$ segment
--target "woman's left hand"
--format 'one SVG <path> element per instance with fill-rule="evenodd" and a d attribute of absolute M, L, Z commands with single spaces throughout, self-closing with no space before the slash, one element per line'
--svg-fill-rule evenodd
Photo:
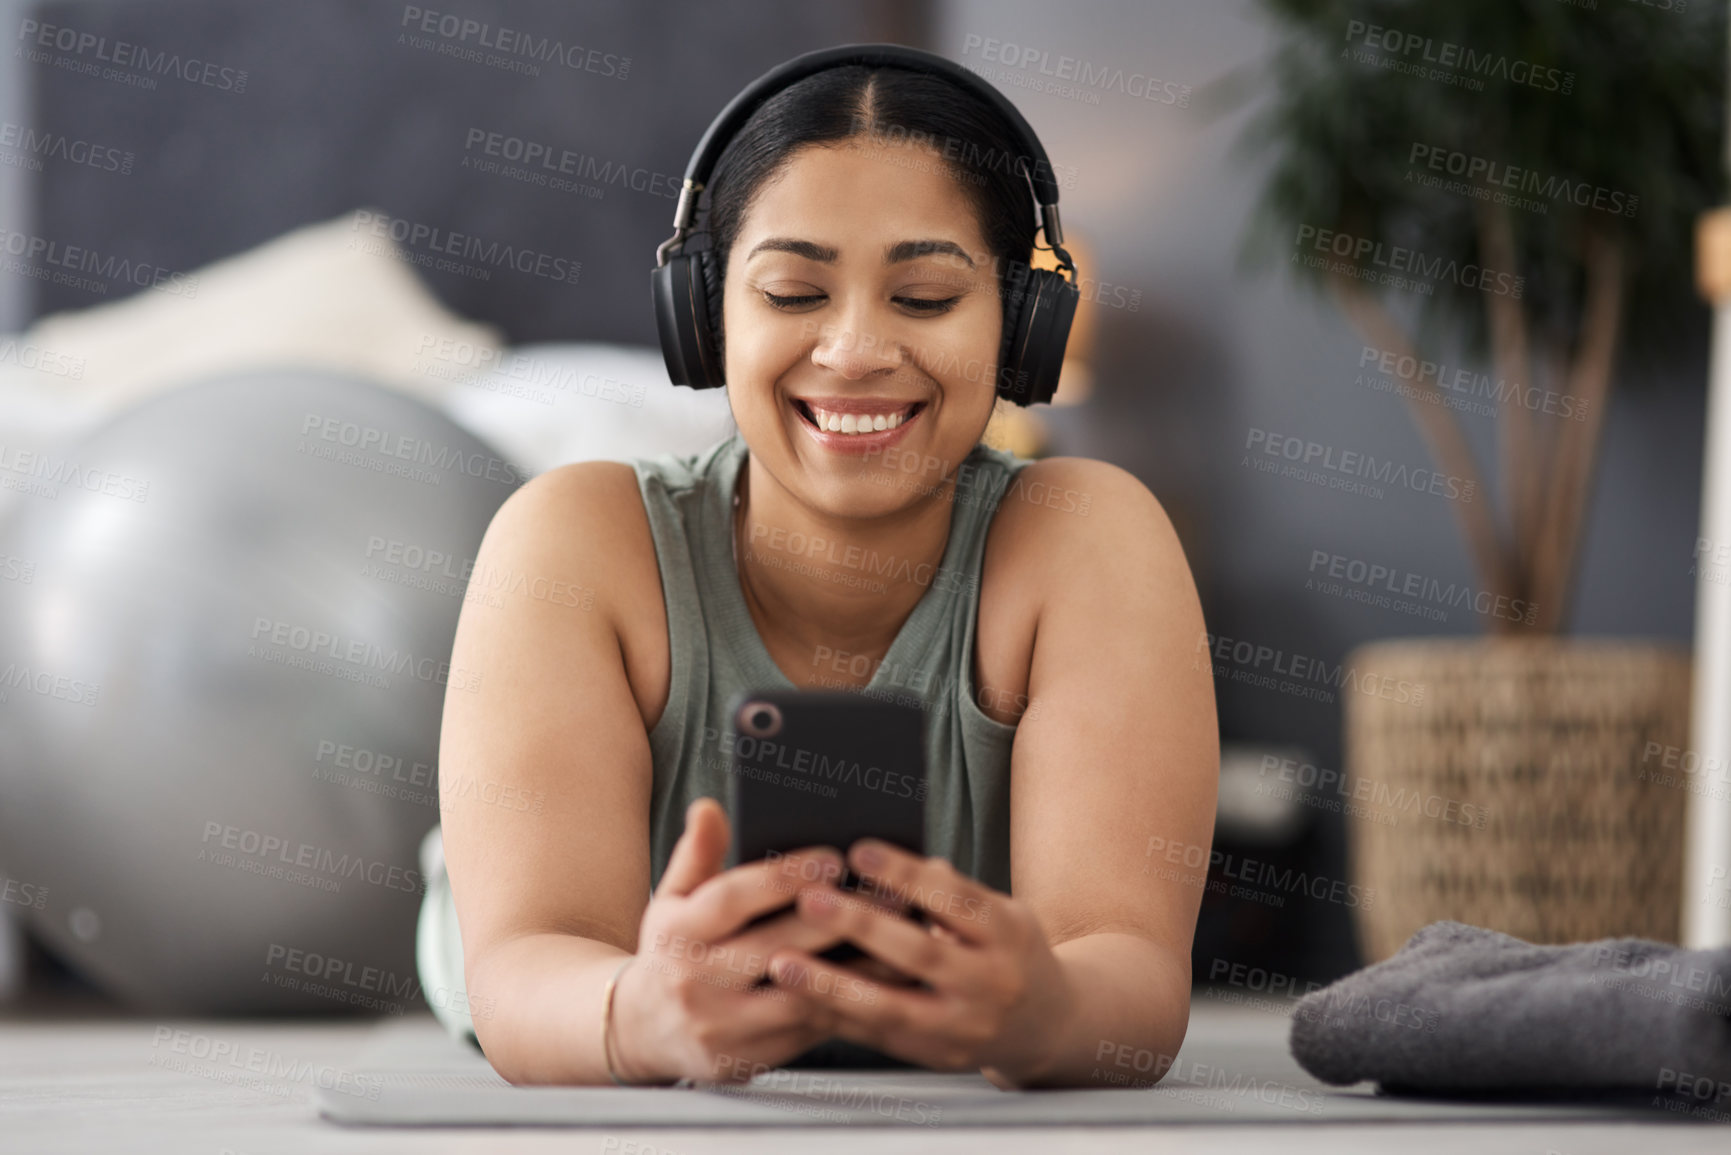
<path fill-rule="evenodd" d="M 850 894 L 825 881 L 801 888 L 796 902 L 799 916 L 852 942 L 869 955 L 924 985 L 888 985 L 861 978 L 861 970 L 786 948 L 773 953 L 769 972 L 775 984 L 805 997 L 831 1033 L 934 1070 L 980 1070 L 993 1084 L 1009 1090 L 1039 1077 L 1058 1057 L 1062 1033 L 1075 1001 L 1065 973 L 1028 905 L 959 873 L 946 859 L 920 857 L 888 843 L 866 838 L 850 847 L 848 863 L 865 878 L 861 895 Z M 928 924 L 922 925 L 882 904 L 882 899 L 923 909 Z"/>

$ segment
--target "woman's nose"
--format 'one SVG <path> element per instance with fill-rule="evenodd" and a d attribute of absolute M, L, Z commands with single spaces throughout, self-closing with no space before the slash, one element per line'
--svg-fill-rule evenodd
<path fill-rule="evenodd" d="M 820 323 L 812 357 L 814 363 L 850 379 L 858 379 L 869 375 L 893 372 L 903 364 L 903 348 L 899 341 L 881 329 L 867 324 L 857 317 L 838 321 Z"/>

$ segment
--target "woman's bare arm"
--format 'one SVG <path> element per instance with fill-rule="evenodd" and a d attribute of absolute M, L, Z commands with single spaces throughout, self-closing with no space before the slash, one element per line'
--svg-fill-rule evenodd
<path fill-rule="evenodd" d="M 455 636 L 452 664 L 481 671 L 479 692 L 447 695 L 440 742 L 441 822 L 450 878 L 463 941 L 466 981 L 474 1003 L 493 1010 L 475 1022 L 477 1037 L 495 1068 L 514 1082 L 607 1082 L 598 1031 L 603 985 L 636 946 L 637 929 L 649 896 L 650 751 L 645 726 L 626 674 L 619 628 L 634 580 L 640 583 L 646 525 L 633 471 L 616 463 L 594 462 L 563 466 L 526 482 L 497 512 L 480 547 Z M 650 549 L 649 577 L 658 575 Z"/>
<path fill-rule="evenodd" d="M 827 1037 L 827 1023 L 786 990 L 758 988 L 771 950 L 785 945 L 820 951 L 840 940 L 788 913 L 746 930 L 751 921 L 786 904 L 802 875 L 804 855 L 723 869 L 731 832 L 723 809 L 714 799 L 694 801 L 657 893 L 650 896 L 651 722 L 633 692 L 623 622 L 664 619 L 658 564 L 632 469 L 602 462 L 566 466 L 529 482 L 501 507 L 484 537 L 457 632 L 452 663 L 481 672 L 481 691 L 447 697 L 440 753 L 443 834 L 472 1004 L 492 1008 L 475 1022 L 478 1039 L 495 1069 L 515 1083 L 596 1083 L 610 1081 L 600 1030 L 606 982 L 635 954 L 615 991 L 610 1048 L 616 1073 L 626 1081 L 736 1080 L 784 1061 Z M 665 685 L 665 661 L 639 651 L 637 677 Z M 820 872 L 839 872 L 839 858 L 819 852 Z"/>
<path fill-rule="evenodd" d="M 1116 1056 L 1153 1057 L 1128 1069 L 1142 1079 L 1163 1075 L 1183 1040 L 1188 1023 L 1191 949 L 1206 876 L 1218 788 L 1219 744 L 1211 665 L 1194 659 L 1204 626 L 1197 592 L 1181 546 L 1160 503 L 1134 476 L 1112 465 L 1080 459 L 1053 459 L 1030 466 L 1051 487 L 1090 495 L 1087 517 L 1043 506 L 1018 511 L 1038 549 L 1019 556 L 1044 559 L 1038 586 L 1045 592 L 1030 669 L 1030 712 L 1019 724 L 1012 755 L 1012 892 L 1032 907 L 1064 969 L 1076 1002 L 1064 1037 L 1038 1083 L 1086 1084 L 1096 1067 L 1121 1072 Z"/>

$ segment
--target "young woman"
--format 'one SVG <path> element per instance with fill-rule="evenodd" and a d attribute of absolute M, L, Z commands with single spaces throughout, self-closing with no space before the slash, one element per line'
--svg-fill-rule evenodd
<path fill-rule="evenodd" d="M 1083 458 L 1024 460 L 980 443 L 993 409 L 1005 306 L 1001 272 L 1031 260 L 1036 228 L 1028 181 L 1007 166 L 966 160 L 1020 152 L 999 111 L 959 83 L 912 69 L 847 65 L 809 75 L 760 105 L 722 152 L 708 186 L 726 388 L 738 432 L 697 456 L 570 464 L 532 479 L 501 507 L 486 533 L 475 567 L 523 577 L 503 605 L 464 604 L 452 663 L 481 673 L 479 691 L 447 697 L 440 748 L 444 871 L 433 873 L 419 942 L 423 983 L 446 1024 L 473 1033 L 496 1070 L 518 1084 L 745 1079 L 772 1066 L 868 1057 L 941 1070 L 979 1070 L 997 1086 L 1107 1085 L 1108 1055 L 1175 1055 L 1187 1029 L 1191 947 L 1212 833 L 1218 766 L 1217 726 L 1199 602 L 1181 547 L 1158 501 L 1127 471 Z M 929 857 L 868 841 L 729 869 L 723 706 L 734 691 L 771 684 L 919 697 L 928 711 Z M 907 920 L 897 900 L 846 895 L 833 884 L 843 853 L 876 893 L 919 903 L 927 923 Z M 816 957 L 846 941 L 866 956 L 848 964 Z"/>

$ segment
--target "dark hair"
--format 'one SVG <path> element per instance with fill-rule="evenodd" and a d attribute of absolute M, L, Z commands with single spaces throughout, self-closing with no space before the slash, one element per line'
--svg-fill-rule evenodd
<path fill-rule="evenodd" d="M 817 72 L 776 93 L 756 109 L 719 155 L 707 187 L 709 202 L 708 228 L 716 280 L 709 290 L 710 316 L 719 352 L 722 342 L 721 290 L 729 250 L 759 191 L 801 146 L 869 137 L 884 143 L 923 143 L 936 149 L 969 198 L 1001 282 L 1008 269 L 1031 262 L 1038 223 L 1026 170 L 1033 162 L 1023 154 L 1020 139 L 998 111 L 976 94 L 943 77 L 909 69 L 854 64 Z"/>

